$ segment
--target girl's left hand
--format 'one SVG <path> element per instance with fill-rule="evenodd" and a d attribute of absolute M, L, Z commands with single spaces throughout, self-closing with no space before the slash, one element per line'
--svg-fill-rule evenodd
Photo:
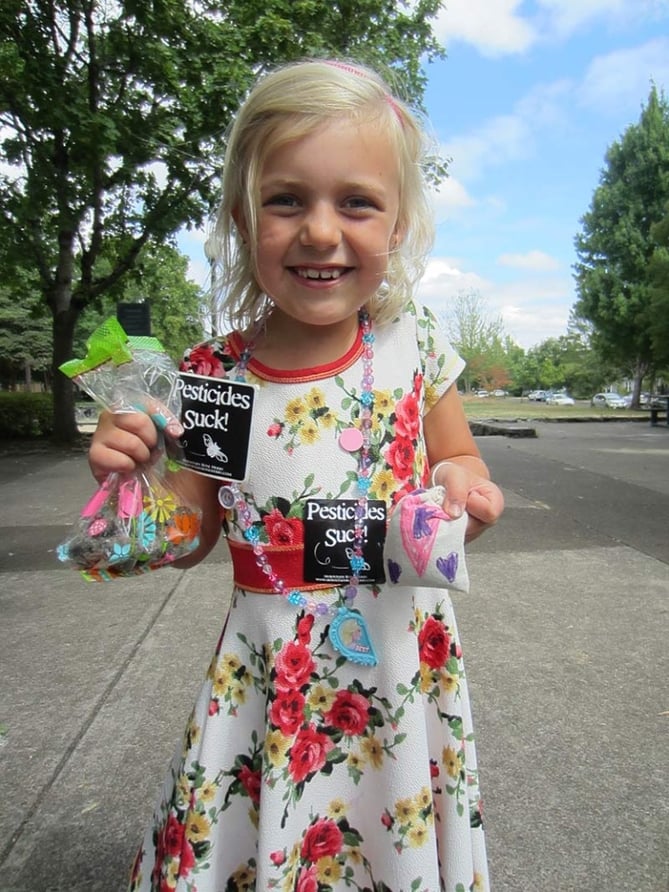
<path fill-rule="evenodd" d="M 465 540 L 470 541 L 476 538 L 499 519 L 504 509 L 504 497 L 498 486 L 488 479 L 477 474 L 455 461 L 449 461 L 439 468 L 436 482 L 447 490 L 443 506 L 445 512 L 455 518 L 460 516 L 465 509 L 469 515 Z"/>

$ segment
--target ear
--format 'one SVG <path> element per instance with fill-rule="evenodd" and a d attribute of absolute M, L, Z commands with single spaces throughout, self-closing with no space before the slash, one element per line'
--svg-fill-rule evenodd
<path fill-rule="evenodd" d="M 247 244 L 249 235 L 244 214 L 240 206 L 236 205 L 231 212 L 232 218 L 243 241 Z"/>
<path fill-rule="evenodd" d="M 402 243 L 406 232 L 406 228 L 398 223 L 395 228 L 392 235 L 390 241 L 390 246 L 392 250 L 396 250 Z"/>

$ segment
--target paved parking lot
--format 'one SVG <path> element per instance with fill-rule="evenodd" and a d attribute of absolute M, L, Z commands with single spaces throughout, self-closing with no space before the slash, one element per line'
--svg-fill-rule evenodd
<path fill-rule="evenodd" d="M 669 888 L 669 709 L 667 637 L 669 618 L 669 430 L 639 423 L 538 425 L 538 439 L 480 438 L 480 446 L 508 498 L 504 521 L 471 546 L 468 559 L 473 591 L 456 602 L 475 712 L 493 889 L 547 892 L 667 892 Z M 0 812 L 0 888 L 9 892 L 116 892 L 123 889 L 127 869 L 167 763 L 206 669 L 225 612 L 231 572 L 223 547 L 200 566 L 186 572 L 169 571 L 106 587 L 90 586 L 56 563 L 53 550 L 93 486 L 82 454 L 42 454 L 1 457 L 0 644 L 3 680 L 0 697 L 0 784 L 6 805 Z"/>

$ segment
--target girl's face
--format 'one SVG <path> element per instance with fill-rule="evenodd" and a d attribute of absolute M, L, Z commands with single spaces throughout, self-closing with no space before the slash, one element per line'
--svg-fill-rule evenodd
<path fill-rule="evenodd" d="M 260 285 L 284 314 L 307 325 L 331 325 L 348 319 L 376 292 L 386 273 L 388 253 L 399 245 L 400 234 L 397 230 L 399 206 L 399 163 L 389 140 L 371 123 L 359 123 L 343 118 L 327 124 L 303 138 L 270 151 L 261 172 L 256 274 Z"/>

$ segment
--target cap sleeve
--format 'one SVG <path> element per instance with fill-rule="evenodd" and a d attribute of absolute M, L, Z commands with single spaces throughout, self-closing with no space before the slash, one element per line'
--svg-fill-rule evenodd
<path fill-rule="evenodd" d="M 465 367 L 465 363 L 449 342 L 441 325 L 432 311 L 421 304 L 413 303 L 407 308 L 415 319 L 417 339 L 425 385 L 425 412 L 429 411 L 457 379 Z"/>

